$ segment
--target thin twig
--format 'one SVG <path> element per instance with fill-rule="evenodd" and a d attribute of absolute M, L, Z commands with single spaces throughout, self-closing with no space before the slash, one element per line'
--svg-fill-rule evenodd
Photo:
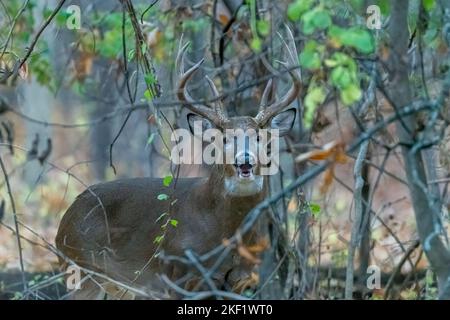
<path fill-rule="evenodd" d="M 420 240 L 415 240 L 405 253 L 393 272 L 392 273 L 385 287 L 384 298 L 386 300 L 389 296 L 390 291 L 394 283 L 394 280 L 396 276 L 400 273 L 402 267 L 407 260 L 411 261 L 410 260 L 410 255 L 418 248 L 420 244 Z"/>
<path fill-rule="evenodd" d="M 28 48 L 26 55 L 22 58 L 15 73 L 23 66 L 30 56 L 34 49 L 39 39 L 43 32 L 47 27 L 56 15 L 59 12 L 66 0 L 60 0 L 60 1 L 57 6 L 43 24 L 39 29 Z"/>
<path fill-rule="evenodd" d="M 354 175 L 355 183 L 354 192 L 355 212 L 355 216 L 352 227 L 351 234 L 351 239 L 349 243 L 347 261 L 347 267 L 345 289 L 345 299 L 350 300 L 353 298 L 354 268 L 354 258 L 355 250 L 358 244 L 359 235 L 363 213 L 362 190 L 365 182 L 361 175 L 362 170 L 368 149 L 369 141 L 367 140 L 361 144 L 360 150 L 354 166 Z"/>
<path fill-rule="evenodd" d="M 23 259 L 22 247 L 20 234 L 16 208 L 15 203 L 10 184 L 8 175 L 2 158 L 0 154 L 0 166 L 3 172 L 5 179 L 7 190 L 10 200 L 13 216 L 15 229 L 18 248 L 19 254 L 19 259 L 22 276 L 23 286 L 25 292 L 27 289 L 27 285 L 24 266 Z"/>

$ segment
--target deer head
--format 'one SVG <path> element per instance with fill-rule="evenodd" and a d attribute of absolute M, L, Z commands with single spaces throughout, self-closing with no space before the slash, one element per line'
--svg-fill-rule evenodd
<path fill-rule="evenodd" d="M 292 128 L 296 114 L 295 108 L 283 111 L 299 94 L 301 87 L 299 71 L 291 67 L 297 67 L 296 56 L 285 42 L 291 64 L 285 64 L 292 79 L 292 85 L 286 94 L 279 100 L 269 104 L 269 97 L 273 82 L 269 80 L 263 93 L 257 115 L 253 117 L 245 116 L 229 117 L 226 109 L 221 101 L 218 91 L 213 81 L 206 75 L 206 79 L 214 96 L 212 107 L 195 102 L 187 90 L 187 83 L 203 62 L 204 58 L 186 71 L 184 71 L 184 56 L 189 43 L 187 43 L 180 50 L 177 57 L 177 67 L 179 75 L 178 89 L 177 93 L 180 101 L 192 112 L 187 115 L 191 132 L 195 135 L 195 123 L 200 123 L 201 131 L 204 132 L 209 129 L 215 129 L 222 134 L 223 140 L 215 138 L 214 142 L 217 148 L 225 154 L 228 161 L 224 161 L 222 172 L 225 190 L 228 195 L 237 196 L 247 196 L 262 192 L 264 181 L 261 169 L 261 153 L 257 150 L 265 150 L 270 154 L 270 142 L 272 141 L 274 129 L 276 129 L 279 137 L 283 136 Z M 289 31 L 293 48 L 295 48 L 292 35 Z"/>

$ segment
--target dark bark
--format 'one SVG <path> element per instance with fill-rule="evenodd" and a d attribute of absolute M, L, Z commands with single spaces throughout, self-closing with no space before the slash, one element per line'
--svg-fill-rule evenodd
<path fill-rule="evenodd" d="M 413 115 L 405 118 L 397 124 L 397 134 L 402 145 L 402 152 L 405 164 L 405 169 L 410 191 L 411 200 L 415 215 L 417 228 L 422 246 L 432 268 L 437 275 L 440 297 L 444 299 L 450 299 L 444 290 L 450 273 L 450 253 L 436 232 L 440 228 L 439 224 L 440 212 L 439 202 L 428 199 L 431 191 L 426 189 L 427 179 L 424 161 L 421 152 L 413 150 L 418 135 L 417 116 Z M 408 49 L 409 36 L 407 19 L 409 0 L 397 0 L 391 4 L 392 8 L 389 30 L 391 52 L 388 63 L 390 70 L 390 78 L 391 84 L 390 95 L 395 98 L 396 108 L 408 105 L 414 100 L 408 76 L 409 72 Z"/>
<path fill-rule="evenodd" d="M 371 158 L 370 153 L 370 146 L 366 157 L 366 161 L 363 165 L 362 169 L 361 176 L 364 182 L 362 190 L 362 202 L 361 233 L 361 240 L 359 248 L 359 264 L 358 283 L 361 287 L 365 287 L 366 281 L 368 276 L 367 271 L 370 262 L 371 238 L 371 229 L 370 208 L 367 206 L 370 202 L 369 198 L 370 196 L 369 163 Z"/>

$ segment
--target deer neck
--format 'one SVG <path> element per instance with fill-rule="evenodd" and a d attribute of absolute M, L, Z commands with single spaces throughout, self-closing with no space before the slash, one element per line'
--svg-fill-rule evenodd
<path fill-rule="evenodd" d="M 267 177 L 263 177 L 263 185 L 260 191 L 250 195 L 241 196 L 228 194 L 229 193 L 226 187 L 224 171 L 225 169 L 223 165 L 215 165 L 211 170 L 210 175 L 205 184 L 205 201 L 213 206 L 221 208 L 221 214 L 240 215 L 244 215 L 244 216 L 260 202 L 265 198 L 268 193 L 268 181 Z"/>

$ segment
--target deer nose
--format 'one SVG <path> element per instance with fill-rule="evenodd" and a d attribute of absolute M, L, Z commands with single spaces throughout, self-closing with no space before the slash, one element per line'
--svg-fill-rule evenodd
<path fill-rule="evenodd" d="M 249 178 L 252 176 L 253 172 L 253 166 L 255 163 L 255 159 L 252 155 L 252 154 L 246 151 L 237 154 L 235 158 L 235 164 L 234 164 L 237 170 L 238 175 L 242 178 Z"/>
<path fill-rule="evenodd" d="M 251 154 L 249 152 L 245 151 L 246 152 L 241 152 L 236 155 L 235 160 L 235 165 L 238 166 L 242 165 L 246 165 L 250 166 L 250 167 L 254 165 L 256 161 L 255 162 L 255 157 Z"/>

